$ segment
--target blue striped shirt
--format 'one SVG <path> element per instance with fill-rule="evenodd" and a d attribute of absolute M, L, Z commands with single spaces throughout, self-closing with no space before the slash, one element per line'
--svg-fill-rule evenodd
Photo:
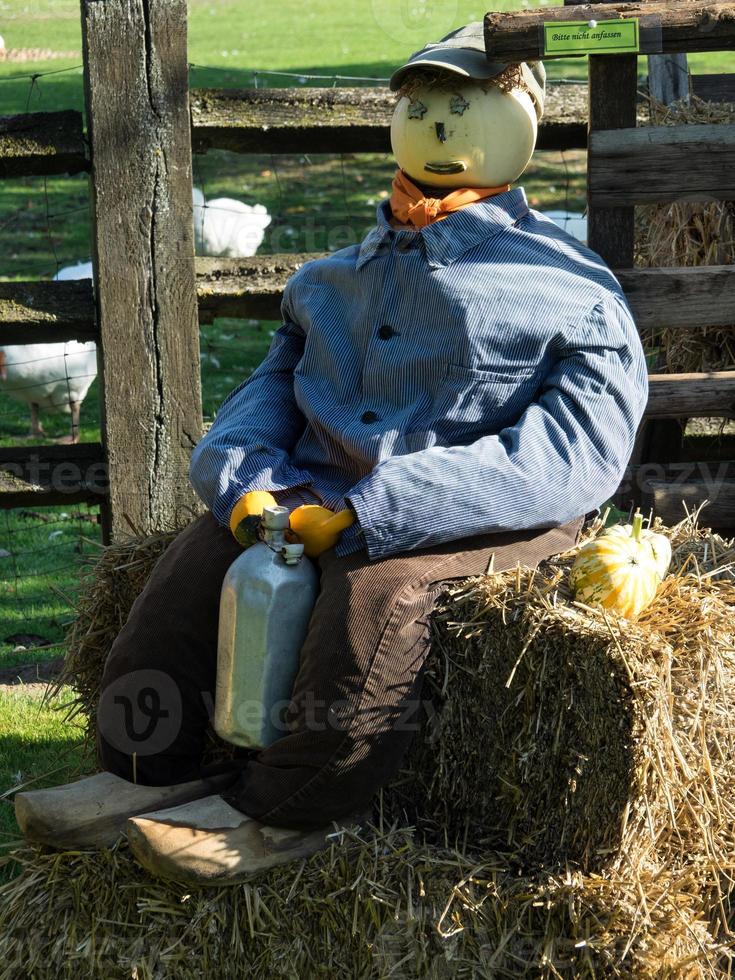
<path fill-rule="evenodd" d="M 388 202 L 379 205 L 377 224 L 360 244 L 305 264 L 287 283 L 282 306 L 283 321 L 261 366 L 225 399 L 211 428 L 193 452 L 190 474 L 194 487 L 220 523 L 227 524 L 235 501 L 248 490 L 305 488 L 330 509 L 342 509 L 348 500 L 360 518 L 336 546 L 341 555 L 365 546 L 371 559 L 493 531 L 557 526 L 598 506 L 615 491 L 622 477 L 647 398 L 646 365 L 637 330 L 617 280 L 600 257 L 529 206 L 523 189 L 517 188 L 465 208 L 419 231 L 393 229 Z"/>

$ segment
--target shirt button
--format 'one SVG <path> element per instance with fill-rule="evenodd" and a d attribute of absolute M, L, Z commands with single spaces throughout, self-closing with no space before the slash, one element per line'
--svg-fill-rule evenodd
<path fill-rule="evenodd" d="M 396 242 L 396 248 L 401 251 L 408 251 L 413 247 L 414 243 L 413 235 L 417 233 L 410 233 L 406 235 L 398 238 Z"/>
<path fill-rule="evenodd" d="M 378 415 L 373 411 L 365 411 L 361 417 L 361 421 L 364 423 L 372 423 L 378 419 Z"/>
<path fill-rule="evenodd" d="M 380 338 L 385 340 L 389 339 L 394 335 L 396 331 L 389 325 L 383 325 L 378 329 L 378 334 Z"/>

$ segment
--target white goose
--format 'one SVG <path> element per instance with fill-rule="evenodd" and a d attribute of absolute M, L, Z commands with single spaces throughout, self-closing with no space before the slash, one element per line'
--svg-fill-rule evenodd
<path fill-rule="evenodd" d="M 14 399 L 29 404 L 31 412 L 31 436 L 38 439 L 45 435 L 39 417 L 39 408 L 71 413 L 72 434 L 57 441 L 67 443 L 78 443 L 81 404 L 97 374 L 97 356 L 95 343 L 70 341 L 65 343 L 14 345 L 0 348 L 0 389 Z M 195 253 L 212 256 L 245 257 L 255 254 L 272 219 L 263 205 L 248 205 L 234 199 L 220 197 L 207 202 L 201 189 L 192 188 Z M 82 262 L 62 268 L 54 277 L 55 281 L 92 278 L 92 263 Z"/>
<path fill-rule="evenodd" d="M 71 414 L 71 434 L 57 441 L 63 443 L 78 443 L 79 436 L 80 406 L 97 374 L 97 356 L 95 342 L 68 341 L 60 343 L 13 345 L 0 348 L 0 389 L 15 400 L 27 403 L 31 411 L 31 436 L 38 439 L 45 435 L 39 416 L 40 408 Z M 92 263 L 86 262 L 61 269 L 53 279 L 61 280 L 92 278 Z"/>
<path fill-rule="evenodd" d="M 195 253 L 203 255 L 239 258 L 255 255 L 264 238 L 265 230 L 273 219 L 265 207 L 259 204 L 249 205 L 235 199 L 221 198 L 206 200 L 202 190 L 193 187 L 193 213 L 195 240 Z"/>

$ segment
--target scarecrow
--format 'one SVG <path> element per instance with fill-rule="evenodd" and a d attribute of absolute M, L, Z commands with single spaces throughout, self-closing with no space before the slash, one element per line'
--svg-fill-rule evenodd
<path fill-rule="evenodd" d="M 617 490 L 647 398 L 646 366 L 637 331 L 618 282 L 600 257 L 529 207 L 522 187 L 511 187 L 529 164 L 544 103 L 543 65 L 488 62 L 480 24 L 471 24 L 414 54 L 390 79 L 398 95 L 390 132 L 398 166 L 390 198 L 378 207 L 377 224 L 360 243 L 304 265 L 285 287 L 282 323 L 261 366 L 229 396 L 191 458 L 191 482 L 210 509 L 179 535 L 160 560 L 108 655 L 98 716 L 99 752 L 105 772 L 65 786 L 17 795 L 18 820 L 29 837 L 52 844 L 91 846 L 125 833 L 136 856 L 152 872 L 190 883 L 226 883 L 324 847 L 338 822 L 360 821 L 377 789 L 396 772 L 414 733 L 428 639 L 428 618 L 446 580 L 531 565 L 575 545 L 584 516 Z M 269 491 L 298 524 L 302 506 L 315 505 L 348 514 L 346 531 L 324 537 L 301 522 L 308 553 L 318 554 L 320 582 L 281 739 L 218 765 L 202 763 L 215 686 L 218 603 L 225 572 L 241 551 L 242 528 L 262 509 L 263 491 Z"/>

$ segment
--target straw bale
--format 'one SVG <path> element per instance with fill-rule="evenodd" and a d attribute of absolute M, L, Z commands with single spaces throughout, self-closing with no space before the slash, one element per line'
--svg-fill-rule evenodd
<path fill-rule="evenodd" d="M 688 570 L 667 577 L 654 603 L 635 625 L 573 603 L 566 583 L 573 552 L 535 571 L 526 570 L 465 581 L 453 588 L 434 621 L 435 640 L 428 678 L 433 695 L 431 723 L 414 745 L 403 777 L 392 785 L 390 801 L 431 840 L 479 840 L 508 851 L 523 868 L 572 861 L 584 870 L 636 867 L 653 855 L 670 865 L 690 855 L 735 854 L 735 584 L 726 565 L 735 555 L 722 539 L 715 546 L 715 562 L 722 558 L 720 576 L 701 573 L 701 559 L 708 545 L 700 539 L 700 572 L 696 574 L 697 549 L 686 538 L 675 551 L 675 562 Z M 710 880 L 711 867 L 702 865 L 702 880 Z"/>
<path fill-rule="evenodd" d="M 428 719 L 401 772 L 381 794 L 371 831 L 347 835 L 307 862 L 263 874 L 235 888 L 184 893 L 177 885 L 152 880 L 134 863 L 124 844 L 111 852 L 52 854 L 26 847 L 11 854 L 20 871 L 0 892 L 0 979 L 13 976 L 259 977 L 328 976 L 383 977 L 716 977 L 729 975 L 731 896 L 735 857 L 735 543 L 697 527 L 695 516 L 666 531 L 673 545 L 673 570 L 652 607 L 634 625 L 573 604 L 565 583 L 572 553 L 530 569 L 450 583 L 436 616 L 427 683 Z M 66 669 L 82 678 L 76 709 L 92 713 L 106 648 L 172 534 L 113 546 L 102 554 L 80 608 Z"/>
<path fill-rule="evenodd" d="M 735 202 L 688 203 L 682 202 L 636 207 L 636 238 L 635 265 L 647 267 L 726 265 L 735 263 Z M 672 372 L 699 372 L 735 369 L 735 323 L 727 325 L 642 331 L 642 338 L 645 346 L 658 351 L 657 370 Z M 689 103 L 679 102 L 667 105 L 649 98 L 647 120 L 651 125 L 710 124 L 735 122 L 735 103 L 711 103 L 692 95 Z"/>
<path fill-rule="evenodd" d="M 137 866 L 124 844 L 112 852 L 47 854 L 27 849 L 14 855 L 23 872 L 0 891 L 0 979 L 18 978 L 134 977 L 142 980 L 175 977 L 179 980 L 296 977 L 414 978 L 535 977 L 725 977 L 728 958 L 701 918 L 701 898 L 689 878 L 643 872 L 635 878 L 614 880 L 568 872 L 525 877 L 515 874 L 503 857 L 490 851 L 477 855 L 420 843 L 409 830 L 380 827 L 360 837 L 348 832 L 328 850 L 301 863 L 261 874 L 234 888 L 189 890 L 151 878 Z"/>
<path fill-rule="evenodd" d="M 178 532 L 170 531 L 147 536 L 127 537 L 102 549 L 99 555 L 86 561 L 81 570 L 82 586 L 76 608 L 76 616 L 67 634 L 64 666 L 53 689 L 57 693 L 71 683 L 76 694 L 68 707 L 70 717 L 83 714 L 89 740 L 93 744 L 95 736 L 95 707 L 99 700 L 102 671 L 112 643 L 126 621 L 134 601 L 142 591 L 156 563 Z"/>

